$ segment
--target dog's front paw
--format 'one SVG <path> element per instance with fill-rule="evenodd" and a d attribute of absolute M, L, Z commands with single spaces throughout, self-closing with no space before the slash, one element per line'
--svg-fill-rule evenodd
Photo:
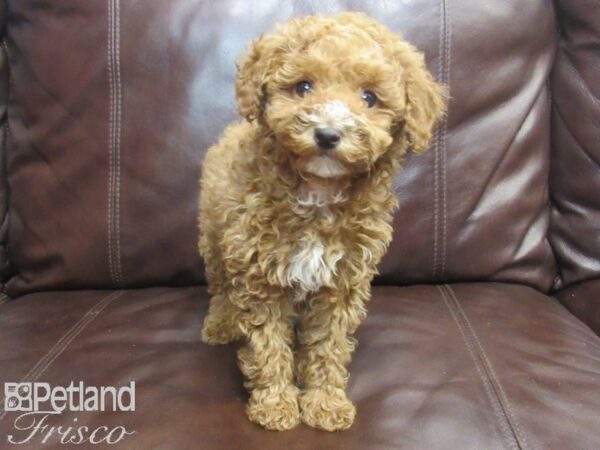
<path fill-rule="evenodd" d="M 315 389 L 308 389 L 302 393 L 299 399 L 301 410 L 301 417 L 303 422 L 309 426 L 329 431 L 343 430 L 349 428 L 353 423 L 356 413 L 356 408 L 347 398 L 343 389 L 335 388 L 317 388 Z"/>
<path fill-rule="evenodd" d="M 298 403 L 299 390 L 295 385 L 285 386 L 284 390 L 271 388 L 263 389 L 256 389 L 252 391 L 246 410 L 248 416 L 251 421 L 260 425 L 269 430 L 287 430 L 296 426 L 300 421 L 300 415 Z"/>

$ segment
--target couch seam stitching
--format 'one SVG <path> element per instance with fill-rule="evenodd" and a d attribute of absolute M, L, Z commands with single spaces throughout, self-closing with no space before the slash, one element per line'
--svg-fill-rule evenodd
<path fill-rule="evenodd" d="M 445 276 L 446 269 L 447 221 L 447 159 L 446 154 L 447 114 L 436 127 L 433 140 L 434 152 L 434 244 L 433 267 L 433 279 L 441 279 Z M 440 20 L 438 54 L 438 81 L 443 84 L 449 89 L 449 84 L 451 61 L 451 45 L 450 4 L 449 0 L 440 0 Z"/>
<path fill-rule="evenodd" d="M 117 285 L 115 270 L 113 240 L 113 219 L 112 215 L 113 209 L 113 199 L 114 157 L 113 153 L 114 143 L 114 119 L 115 115 L 114 108 L 114 93 L 115 89 L 114 84 L 113 51 L 113 0 L 107 0 L 108 10 L 108 24 L 107 41 L 108 64 L 109 86 L 109 159 L 108 202 L 107 220 L 108 222 L 108 240 L 109 272 L 113 285 Z"/>
<path fill-rule="evenodd" d="M 435 128 L 433 147 L 434 155 L 434 169 L 433 173 L 434 189 L 434 226 L 433 240 L 433 278 L 437 280 L 438 268 L 438 252 L 439 228 L 438 224 L 439 220 L 439 182 L 438 178 L 439 168 L 439 139 L 441 131 L 439 125 Z M 438 49 L 438 79 L 443 78 L 443 71 L 444 49 L 443 41 L 444 29 L 444 0 L 440 0 L 439 38 Z"/>
<path fill-rule="evenodd" d="M 497 376 L 482 344 L 469 319 L 461 305 L 454 291 L 450 286 L 446 286 L 456 305 L 458 312 L 462 315 L 467 326 L 472 336 L 482 358 L 485 369 L 491 379 L 492 384 L 495 385 L 500 403 L 504 410 L 511 428 L 513 428 L 515 436 L 521 448 L 528 448 L 527 441 L 508 399 L 504 389 Z"/>
<path fill-rule="evenodd" d="M 7 88 L 6 109 L 5 113 L 6 117 L 3 125 L 5 133 L 4 146 L 5 162 L 8 156 L 8 146 L 11 135 L 12 137 L 9 122 L 9 106 L 14 81 L 10 64 L 10 54 L 6 34 L 2 40 L 2 45 L 4 49 L 6 57 L 7 75 Z M 3 245 L 6 251 L 6 260 L 3 269 L 10 271 L 12 267 L 8 254 L 8 230 L 11 212 L 10 203 L 10 191 L 8 183 L 7 168 L 5 166 L 5 173 L 6 201 L 6 213 L 2 220 L 1 226 L 6 229 L 5 241 L 4 241 Z M 10 297 L 5 292 L 10 276 L 7 279 L 0 283 L 2 293 L 7 296 L 10 301 Z"/>
<path fill-rule="evenodd" d="M 35 382 L 48 368 L 81 333 L 109 304 L 123 295 L 126 291 L 115 291 L 103 297 L 80 318 L 38 361 L 20 381 L 21 383 L 26 382 Z M 0 408 L 0 421 L 5 417 L 7 413 L 2 405 Z"/>
<path fill-rule="evenodd" d="M 116 10 L 116 41 L 115 45 L 116 59 L 117 95 L 117 127 L 115 136 L 116 142 L 117 171 L 116 186 L 116 241 L 117 251 L 116 255 L 118 284 L 123 285 L 123 280 L 121 262 L 121 242 L 120 235 L 121 231 L 120 226 L 121 219 L 120 214 L 120 210 L 121 174 L 121 139 L 122 117 L 122 89 L 121 72 L 120 39 L 121 30 L 120 21 L 120 0 L 115 0 Z"/>
<path fill-rule="evenodd" d="M 121 286 L 123 282 L 121 263 L 120 222 L 120 195 L 121 159 L 120 144 L 121 122 L 122 115 L 121 110 L 121 95 L 120 42 L 120 15 L 119 0 L 108 0 L 108 49 L 109 93 L 109 184 L 108 227 L 109 269 L 111 280 L 115 286 Z"/>
<path fill-rule="evenodd" d="M 466 331 L 450 301 L 445 290 L 449 287 L 446 285 L 436 286 L 445 304 L 456 324 L 462 336 L 470 356 L 475 366 L 476 370 L 492 408 L 492 410 L 499 423 L 498 423 L 506 441 L 508 440 L 509 448 L 520 450 L 521 448 L 517 439 L 510 427 L 506 414 L 503 414 L 502 407 L 499 401 L 498 395 L 494 391 L 494 387 L 490 379 L 478 357 L 472 342 L 469 338 Z"/>
<path fill-rule="evenodd" d="M 441 142 L 440 151 L 442 158 L 442 163 L 441 167 L 442 171 L 442 223 L 443 225 L 442 232 L 441 262 L 440 275 L 443 279 L 445 275 L 446 270 L 447 222 L 447 133 L 448 115 L 445 115 L 442 123 Z M 445 49 L 444 68 L 445 70 L 443 82 L 446 86 L 448 97 L 450 94 L 450 79 L 451 57 L 451 40 L 452 36 L 450 0 L 445 0 L 445 14 L 444 18 L 446 34 L 445 43 Z"/>

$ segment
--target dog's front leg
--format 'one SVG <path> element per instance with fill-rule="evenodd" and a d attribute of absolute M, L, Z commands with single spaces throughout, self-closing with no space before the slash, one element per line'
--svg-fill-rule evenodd
<path fill-rule="evenodd" d="M 291 305 L 282 292 L 269 292 L 263 299 L 246 302 L 240 325 L 246 337 L 246 342 L 238 352 L 239 366 L 246 378 L 245 386 L 251 391 L 246 411 L 250 420 L 272 430 L 284 430 L 292 428 L 299 423 L 298 388 L 294 385 L 293 370 L 293 326 L 291 320 Z"/>
<path fill-rule="evenodd" d="M 365 315 L 364 299 L 368 297 L 369 288 L 368 283 L 363 286 L 345 293 L 333 290 L 325 290 L 309 300 L 302 315 L 298 337 L 301 346 L 298 370 L 304 385 L 300 398 L 301 415 L 303 422 L 311 426 L 330 431 L 346 429 L 352 425 L 356 411 L 354 406 L 344 393 L 348 377 L 346 366 L 350 361 L 356 342 L 351 336 Z"/>

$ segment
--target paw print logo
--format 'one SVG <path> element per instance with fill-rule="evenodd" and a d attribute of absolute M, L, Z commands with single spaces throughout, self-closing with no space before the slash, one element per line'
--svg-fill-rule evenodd
<path fill-rule="evenodd" d="M 15 397 L 11 397 L 7 399 L 7 405 L 6 409 L 8 410 L 9 408 L 11 409 L 15 409 L 19 403 L 17 398 Z"/>
<path fill-rule="evenodd" d="M 32 388 L 31 383 L 5 383 L 4 389 L 5 399 L 5 411 L 32 411 Z"/>

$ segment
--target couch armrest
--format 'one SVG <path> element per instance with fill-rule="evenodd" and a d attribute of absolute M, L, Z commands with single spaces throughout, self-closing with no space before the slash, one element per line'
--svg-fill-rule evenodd
<path fill-rule="evenodd" d="M 579 283 L 562 290 L 554 294 L 557 299 L 562 303 L 577 317 L 591 328 L 596 334 L 600 335 L 600 278 Z"/>
<path fill-rule="evenodd" d="M 551 78 L 552 104 L 552 145 L 549 186 L 552 203 L 549 239 L 556 255 L 560 275 L 554 286 L 557 291 L 554 295 L 577 317 L 600 334 L 600 221 L 600 148 L 598 144 L 600 136 L 600 82 L 597 76 L 597 68 L 600 63 L 600 57 L 595 49 L 600 42 L 599 12 L 595 1 L 555 0 L 560 32 L 559 44 Z"/>
<path fill-rule="evenodd" d="M 560 31 L 559 44 L 551 78 L 552 104 L 552 143 L 549 184 L 552 205 L 549 238 L 557 259 L 560 275 L 555 284 L 555 289 L 561 290 L 585 281 L 600 278 L 600 195 L 600 126 L 600 79 L 598 75 L 600 56 L 597 49 L 600 44 L 600 14 L 597 1 L 555 0 Z M 600 323 L 600 316 L 596 313 L 596 324 Z M 596 303 L 600 300 L 596 294 Z"/>

